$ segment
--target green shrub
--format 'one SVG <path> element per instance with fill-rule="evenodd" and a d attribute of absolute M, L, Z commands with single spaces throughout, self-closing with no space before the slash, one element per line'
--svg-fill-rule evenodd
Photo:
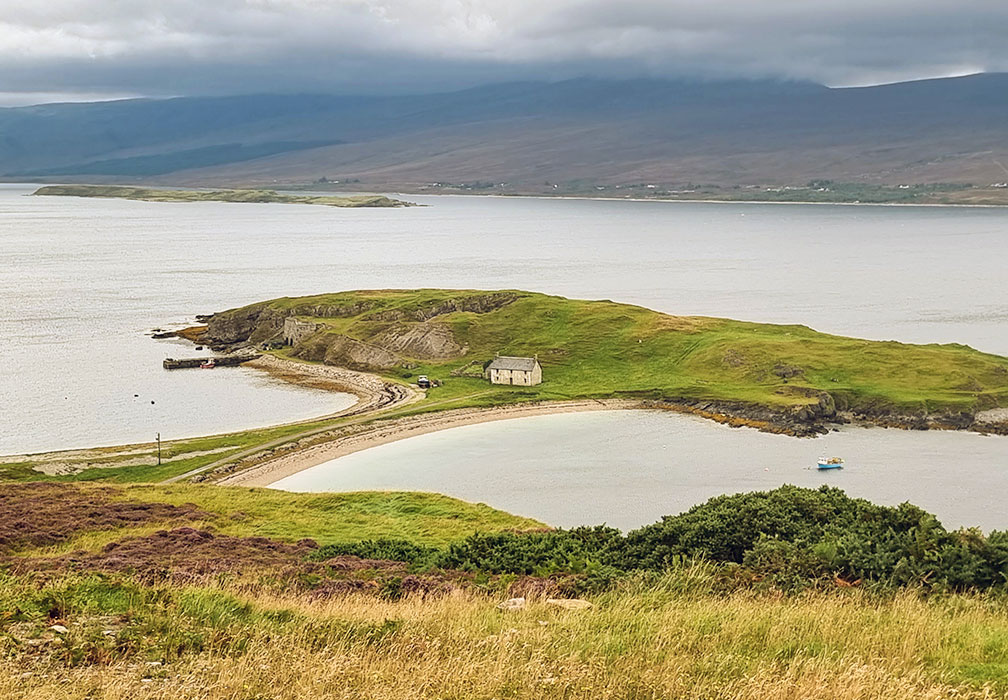
<path fill-rule="evenodd" d="M 977 530 L 946 531 L 934 516 L 911 504 L 888 507 L 849 497 L 837 488 L 808 489 L 786 486 L 771 491 L 722 496 L 627 534 L 603 526 L 521 534 L 507 533 L 471 536 L 442 550 L 411 551 L 406 543 L 362 543 L 361 556 L 419 561 L 434 566 L 490 574 L 556 575 L 576 574 L 571 583 L 580 590 L 604 588 L 620 572 L 669 570 L 697 560 L 733 567 L 732 581 L 759 582 L 790 590 L 842 581 L 862 581 L 884 587 L 916 586 L 936 590 L 1008 590 L 1008 533 L 994 532 L 987 536 Z"/>
<path fill-rule="evenodd" d="M 407 562 L 415 569 L 431 568 L 441 552 L 435 548 L 420 546 L 408 541 L 399 539 L 378 539 L 349 543 L 338 543 L 323 546 L 313 551 L 310 556 L 311 560 L 324 561 L 339 556 L 354 556 L 364 559 L 376 559 Z"/>
<path fill-rule="evenodd" d="M 602 526 L 522 534 L 504 533 L 485 535 L 477 534 L 451 546 L 436 560 L 439 566 L 470 571 L 481 571 L 497 574 L 505 573 L 547 575 L 557 572 L 583 573 L 594 563 L 610 563 L 619 557 L 616 553 L 622 546 L 623 538 L 618 530 Z"/>

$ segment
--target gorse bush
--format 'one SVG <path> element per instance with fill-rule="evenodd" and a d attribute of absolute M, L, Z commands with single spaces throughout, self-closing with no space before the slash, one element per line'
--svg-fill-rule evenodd
<path fill-rule="evenodd" d="M 317 549 L 310 555 L 310 559 L 322 561 L 340 556 L 354 556 L 365 559 L 400 561 L 408 562 L 416 568 L 427 568 L 435 565 L 440 554 L 439 550 L 429 547 L 420 546 L 406 540 L 388 539 L 377 539 L 348 543 L 341 543 L 326 545 Z"/>
<path fill-rule="evenodd" d="M 325 559 L 340 554 L 407 561 L 415 566 L 447 568 L 491 574 L 551 575 L 588 573 L 606 581 L 612 571 L 660 571 L 681 565 L 684 561 L 703 560 L 732 566 L 738 580 L 763 582 L 789 590 L 826 582 L 866 582 L 884 587 L 921 586 L 934 590 L 973 590 L 1008 589 L 1008 532 L 994 532 L 987 536 L 977 530 L 947 531 L 932 514 L 908 503 L 891 508 L 852 498 L 835 488 L 805 489 L 786 485 L 773 491 L 723 496 L 624 535 L 617 530 L 601 526 L 522 534 L 506 533 L 473 535 L 443 550 L 417 547 L 407 542 L 385 540 L 322 548 L 314 556 Z"/>
<path fill-rule="evenodd" d="M 612 564 L 612 554 L 622 546 L 623 538 L 618 530 L 602 526 L 553 531 L 521 534 L 509 533 L 470 536 L 460 543 L 450 545 L 436 561 L 442 567 L 498 574 L 503 573 L 546 575 L 556 572 L 582 573 L 594 563 Z"/>
<path fill-rule="evenodd" d="M 743 564 L 757 574 L 784 582 L 793 579 L 809 580 L 822 577 L 872 581 L 888 585 L 922 585 L 955 589 L 987 589 L 1008 583 L 1008 536 L 997 531 L 987 537 L 975 530 L 948 532 L 932 514 L 907 503 L 892 508 L 848 497 L 840 489 L 825 487 L 815 490 L 786 486 L 773 491 L 717 497 L 678 516 L 667 516 L 657 523 L 627 534 L 622 567 L 657 569 L 682 556 Z"/>

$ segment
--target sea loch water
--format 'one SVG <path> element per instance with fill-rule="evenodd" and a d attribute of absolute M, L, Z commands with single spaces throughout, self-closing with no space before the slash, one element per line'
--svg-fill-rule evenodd
<path fill-rule="evenodd" d="M 151 340 L 143 334 L 153 327 L 184 323 L 193 316 L 273 297 L 360 288 L 411 287 L 520 288 L 586 298 L 609 298 L 679 314 L 699 314 L 808 325 L 824 332 L 914 342 L 961 342 L 989 352 L 1008 354 L 1008 287 L 1003 272 L 1008 253 L 1008 209 L 712 204 L 447 197 L 409 197 L 429 207 L 350 210 L 311 206 L 210 203 L 161 203 L 29 196 L 33 185 L 0 185 L 0 455 L 105 444 L 205 434 L 305 418 L 340 409 L 351 399 L 282 384 L 249 369 L 164 372 L 161 359 L 193 352 L 181 342 Z M 928 440 L 928 451 L 893 456 L 922 471 L 947 472 L 972 436 L 906 433 L 899 438 Z M 1008 485 L 1008 466 L 991 455 L 998 468 L 978 490 L 1001 494 Z M 548 452 L 554 463 L 574 469 L 585 463 L 583 451 L 558 449 Z M 637 435 L 606 438 L 612 453 L 640 454 Z M 737 433 L 740 453 L 729 462 L 745 463 L 746 451 L 764 437 L 748 431 Z M 558 446 L 577 442 L 559 417 L 547 433 Z M 903 474 L 897 482 L 877 470 L 871 474 L 903 491 L 924 479 Z M 814 460 L 821 448 L 813 441 L 783 441 L 791 448 Z M 501 462 L 472 456 L 469 469 L 502 468 Z M 733 475 L 718 474 L 722 490 L 737 490 Z M 646 479 L 630 484 L 641 494 L 654 490 Z"/>
<path fill-rule="evenodd" d="M 701 418 L 658 411 L 601 411 L 531 417 L 461 427 L 375 447 L 297 473 L 273 484 L 274 488 L 297 491 L 411 490 L 440 492 L 567 527 L 605 523 L 626 530 L 645 525 L 721 494 L 770 489 L 787 483 L 810 488 L 828 484 L 877 503 L 895 505 L 908 500 L 936 514 L 946 527 L 977 526 L 986 529 L 1008 529 L 1008 512 L 1003 503 L 1008 479 L 1008 438 L 964 433 L 906 431 L 847 427 L 818 439 L 799 439 L 728 427 Z M 818 456 L 843 455 L 845 469 L 822 472 L 815 468 Z"/>

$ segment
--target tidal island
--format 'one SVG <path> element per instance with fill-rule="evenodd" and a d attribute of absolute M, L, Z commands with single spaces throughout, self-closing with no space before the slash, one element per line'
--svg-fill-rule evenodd
<path fill-rule="evenodd" d="M 327 196 L 287 194 L 261 189 L 228 189 L 208 190 L 186 189 L 155 189 L 139 187 L 93 185 L 81 184 L 77 185 L 51 185 L 41 187 L 32 194 L 38 196 L 63 196 L 93 198 L 114 198 L 153 202 L 207 202 L 309 204 L 343 208 L 381 208 L 415 206 L 411 203 L 379 195 Z"/>

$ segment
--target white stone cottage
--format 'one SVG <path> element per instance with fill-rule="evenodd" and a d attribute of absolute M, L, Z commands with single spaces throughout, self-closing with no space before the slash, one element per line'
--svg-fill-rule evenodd
<path fill-rule="evenodd" d="M 526 386 L 536 385 L 542 383 L 542 368 L 537 358 L 517 357 L 497 355 L 493 361 L 485 368 L 484 376 L 493 384 L 500 384 Z"/>

